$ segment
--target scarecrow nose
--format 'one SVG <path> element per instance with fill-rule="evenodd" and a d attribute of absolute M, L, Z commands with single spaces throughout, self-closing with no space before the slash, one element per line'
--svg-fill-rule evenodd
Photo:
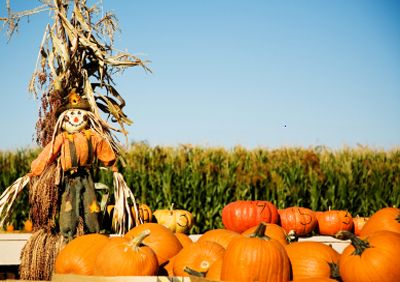
<path fill-rule="evenodd" d="M 76 116 L 73 121 L 74 121 L 76 124 L 79 120 Z"/>

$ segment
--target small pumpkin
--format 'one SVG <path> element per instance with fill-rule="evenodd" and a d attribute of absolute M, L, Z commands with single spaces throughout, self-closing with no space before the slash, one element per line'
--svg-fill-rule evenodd
<path fill-rule="evenodd" d="M 151 209 L 147 204 L 142 203 L 137 206 L 137 207 L 139 215 L 139 222 L 142 223 L 147 223 L 152 222 L 153 214 L 152 210 Z M 132 206 L 131 209 L 133 220 L 135 223 L 137 218 L 136 213 L 134 206 Z"/>
<path fill-rule="evenodd" d="M 226 249 L 229 243 L 234 239 L 241 236 L 242 235 L 234 231 L 226 229 L 211 229 L 202 234 L 198 240 L 198 242 L 207 241 L 215 242 L 221 245 L 222 246 Z"/>
<path fill-rule="evenodd" d="M 323 235 L 327 235 L 334 236 L 338 232 L 342 230 L 351 231 L 353 230 L 353 219 L 351 215 L 348 211 L 344 210 L 329 210 L 320 214 L 317 219 L 318 221 L 318 226 L 319 234 Z"/>
<path fill-rule="evenodd" d="M 285 245 L 289 244 L 289 237 L 285 230 L 280 226 L 276 224 L 268 223 L 266 226 L 265 235 L 274 239 L 280 242 L 281 244 L 285 246 Z M 250 228 L 243 232 L 242 231 L 242 235 L 250 235 L 254 233 L 257 227 L 258 226 L 255 226 Z"/>
<path fill-rule="evenodd" d="M 94 267 L 96 259 L 99 254 L 109 240 L 107 236 L 99 234 L 93 233 L 95 234 L 88 234 L 77 237 L 69 242 L 58 254 L 56 258 L 55 265 L 55 273 L 62 274 L 71 274 L 88 275 L 92 275 L 94 271 Z"/>
<path fill-rule="evenodd" d="M 256 226 L 262 222 L 269 223 L 278 223 L 279 218 L 278 211 L 276 207 L 272 202 L 266 201 L 249 201 L 239 200 L 230 203 L 225 206 L 222 211 L 222 222 L 225 228 L 236 232 L 241 233 L 246 230 L 252 227 Z"/>
<path fill-rule="evenodd" d="M 366 236 L 380 230 L 387 230 L 395 232 L 400 233 L 400 209 L 392 207 L 386 207 L 379 210 L 372 215 L 366 223 L 360 233 L 360 236 Z"/>
<path fill-rule="evenodd" d="M 340 255 L 336 250 L 329 246 L 320 242 L 315 242 L 301 241 L 292 243 L 286 246 L 286 250 L 290 260 L 292 269 L 292 278 L 293 280 L 309 278 L 325 278 L 338 277 L 337 268 Z"/>
<path fill-rule="evenodd" d="M 305 236 L 311 233 L 315 228 L 317 224 L 317 219 L 314 212 L 311 209 L 303 207 L 293 206 L 295 207 L 289 207 L 285 209 L 278 210 L 280 217 L 280 224 L 282 227 L 288 234 L 294 232 L 296 236 Z"/>
<path fill-rule="evenodd" d="M 32 232 L 33 230 L 33 222 L 29 219 L 28 219 L 24 221 L 24 231 L 27 232 Z"/>
<path fill-rule="evenodd" d="M 149 229 L 150 231 L 150 235 L 143 239 L 143 243 L 148 246 L 151 247 L 156 254 L 158 261 L 159 265 L 163 264 L 178 253 L 182 249 L 182 245 L 178 239 L 172 231 L 166 227 L 160 224 L 156 223 L 145 223 L 134 227 L 125 234 L 125 237 L 133 238 L 141 234 L 144 230 Z"/>
<path fill-rule="evenodd" d="M 106 244 L 98 255 L 95 263 L 94 272 L 95 275 L 106 276 L 151 276 L 156 274 L 158 269 L 158 261 L 155 253 L 150 247 L 141 245 L 144 238 L 150 235 L 150 230 L 147 229 L 136 237 L 129 239 L 126 237 L 112 237 Z"/>
<path fill-rule="evenodd" d="M 225 252 L 221 270 L 221 281 L 257 281 L 264 282 L 271 281 L 278 282 L 289 281 L 290 271 L 290 264 L 288 256 L 284 246 L 276 240 L 269 238 L 264 235 L 266 226 L 264 223 L 260 223 L 255 233 L 250 237 L 242 236 L 230 242 Z"/>
<path fill-rule="evenodd" d="M 207 273 L 209 269 L 215 261 L 223 257 L 225 250 L 222 246 L 217 243 L 208 241 L 201 242 L 196 242 L 182 249 L 176 256 L 174 262 L 173 268 L 173 272 L 175 276 L 189 276 L 187 271 L 190 270 L 201 273 Z"/>
<path fill-rule="evenodd" d="M 336 238 L 342 239 L 351 240 L 351 244 L 344 249 L 339 260 L 339 267 L 341 279 L 345 282 L 383 281 L 388 282 L 396 282 L 400 281 L 400 269 L 397 264 L 400 251 L 400 233 L 384 230 L 373 232 L 365 237 L 358 237 L 348 231 L 342 231 L 335 235 Z"/>
<path fill-rule="evenodd" d="M 189 211 L 180 209 L 174 210 L 172 204 L 170 209 L 156 210 L 153 214 L 156 220 L 156 222 L 165 226 L 173 232 L 180 233 L 178 232 L 185 233 L 189 232 L 193 225 L 194 224 L 193 219 L 193 215 Z"/>

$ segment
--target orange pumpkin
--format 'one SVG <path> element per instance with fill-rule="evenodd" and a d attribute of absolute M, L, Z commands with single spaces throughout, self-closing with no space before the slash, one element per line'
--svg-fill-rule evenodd
<path fill-rule="evenodd" d="M 173 269 L 174 275 L 179 276 L 190 276 L 187 272 L 187 268 L 196 272 L 206 273 L 215 261 L 223 257 L 225 250 L 222 246 L 217 243 L 208 241 L 204 241 L 202 242 L 196 242 L 182 249 L 176 256 L 174 262 Z"/>
<path fill-rule="evenodd" d="M 302 242 L 295 242 L 285 246 L 290 260 L 292 269 L 292 279 L 297 280 L 297 279 L 314 278 L 325 278 L 336 277 L 337 273 L 332 272 L 336 270 L 340 255 L 336 250 L 329 246 L 320 242 L 312 242 L 304 241 Z"/>
<path fill-rule="evenodd" d="M 360 233 L 360 236 L 366 236 L 380 230 L 387 230 L 395 232 L 400 233 L 400 209 L 392 207 L 386 207 L 379 210 L 372 215 L 366 223 Z"/>
<path fill-rule="evenodd" d="M 231 241 L 226 250 L 223 260 L 221 271 L 221 281 L 257 281 L 264 282 L 268 281 L 281 282 L 289 280 L 290 272 L 290 264 L 288 256 L 284 246 L 276 240 L 264 236 L 266 225 L 261 223 L 252 237 L 241 236 Z"/>
<path fill-rule="evenodd" d="M 353 218 L 354 227 L 353 228 L 353 232 L 356 236 L 360 236 L 361 232 L 361 231 L 368 220 L 370 218 L 366 217 L 361 217 L 357 215 L 357 216 Z"/>
<path fill-rule="evenodd" d="M 276 224 L 266 224 L 266 228 L 265 235 L 274 239 L 280 242 L 281 244 L 286 245 L 289 243 L 288 235 L 284 229 L 280 226 Z M 257 226 L 255 226 L 248 229 L 241 234 L 244 235 L 249 235 L 254 234 L 255 230 L 256 230 Z"/>
<path fill-rule="evenodd" d="M 137 207 L 139 215 L 139 222 L 142 223 L 147 223 L 152 222 L 153 214 L 151 208 L 147 205 L 143 203 L 137 205 Z M 133 220 L 135 223 L 137 218 L 136 213 L 134 206 L 132 206 L 131 209 Z"/>
<path fill-rule="evenodd" d="M 24 231 L 27 232 L 32 232 L 33 230 L 33 224 L 31 220 L 30 219 L 26 219 L 28 220 L 25 220 L 24 225 Z"/>
<path fill-rule="evenodd" d="M 319 233 L 322 235 L 328 235 L 332 236 L 341 230 L 352 231 L 353 227 L 353 219 L 351 215 L 348 211 L 342 210 L 329 210 L 320 214 L 317 219 L 318 223 Z"/>
<path fill-rule="evenodd" d="M 176 233 L 175 234 L 175 235 L 178 239 L 183 247 L 184 247 L 193 243 L 193 241 L 188 235 L 184 233 L 178 233 L 180 232 Z"/>
<path fill-rule="evenodd" d="M 144 230 L 149 229 L 150 231 L 150 235 L 143 239 L 143 243 L 148 246 L 151 247 L 156 254 L 158 261 L 159 265 L 164 263 L 174 256 L 182 249 L 182 245 L 178 239 L 172 231 L 166 227 L 160 224 L 156 223 L 145 223 L 140 225 L 136 226 L 126 233 L 125 236 L 129 238 L 133 238 L 141 234 Z"/>
<path fill-rule="evenodd" d="M 144 238 L 150 235 L 150 230 L 145 230 L 135 238 L 129 239 L 126 237 L 112 237 L 106 244 L 98 255 L 95 263 L 94 274 L 102 276 L 150 276 L 156 274 L 158 267 L 158 263 L 157 258 L 154 252 L 150 247 L 141 245 Z"/>
<path fill-rule="evenodd" d="M 241 236 L 242 235 L 234 231 L 226 229 L 212 229 L 207 231 L 203 234 L 201 236 L 198 240 L 198 242 L 209 241 L 215 242 L 219 244 L 225 248 L 226 249 L 228 245 L 233 239 Z"/>
<path fill-rule="evenodd" d="M 284 230 L 288 233 L 294 232 L 296 236 L 303 236 L 307 235 L 312 232 L 315 228 L 317 224 L 317 220 L 314 212 L 310 209 L 302 207 L 289 207 L 285 209 L 278 210 L 280 217 L 280 224 Z"/>
<path fill-rule="evenodd" d="M 337 282 L 338 280 L 327 278 L 306 278 L 304 279 L 299 279 L 291 280 L 291 282 Z"/>
<path fill-rule="evenodd" d="M 98 255 L 104 247 L 109 240 L 107 236 L 99 234 L 87 234 L 78 237 L 70 241 L 58 254 L 56 258 L 55 267 L 55 273 L 62 274 L 69 274 L 92 275 L 94 270 L 95 261 Z"/>
<path fill-rule="evenodd" d="M 240 233 L 246 230 L 251 227 L 256 226 L 261 222 L 272 223 L 278 223 L 278 217 L 279 219 L 278 211 L 276 207 L 272 202 L 266 201 L 247 201 L 239 200 L 228 204 L 223 208 L 222 213 L 222 221 L 225 228 Z"/>
<path fill-rule="evenodd" d="M 385 230 L 377 231 L 365 237 L 356 237 L 353 233 L 346 231 L 341 231 L 335 236 L 340 239 L 351 239 L 351 244 L 344 249 L 339 261 L 340 276 L 344 282 L 384 281 L 387 282 L 396 282 L 400 281 L 400 269 L 396 262 L 399 261 L 398 256 L 400 252 L 400 233 Z"/>

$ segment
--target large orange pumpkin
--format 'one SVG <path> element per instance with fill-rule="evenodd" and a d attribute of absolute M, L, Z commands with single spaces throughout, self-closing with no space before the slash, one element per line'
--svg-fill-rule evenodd
<path fill-rule="evenodd" d="M 338 232 L 342 230 L 351 231 L 353 230 L 353 220 L 351 215 L 348 211 L 342 210 L 330 210 L 323 212 L 317 217 L 318 223 L 319 234 L 324 235 L 328 235 L 333 236 Z"/>
<path fill-rule="evenodd" d="M 317 224 L 317 220 L 314 212 L 310 209 L 302 207 L 289 207 L 278 211 L 280 216 L 280 224 L 284 230 L 288 233 L 294 232 L 296 236 L 303 236 L 307 235 L 312 232 L 315 228 Z"/>
<path fill-rule="evenodd" d="M 346 231 L 339 232 L 335 237 L 342 239 L 351 239 L 351 244 L 344 249 L 339 261 L 340 276 L 344 282 L 356 282 L 375 281 L 396 282 L 400 281 L 400 268 L 396 262 L 400 261 L 398 258 L 400 251 L 400 233 L 385 230 L 381 230 L 364 237 L 356 237 L 353 233 Z"/>
<path fill-rule="evenodd" d="M 336 250 L 329 246 L 320 242 L 312 242 L 305 241 L 301 242 L 295 242 L 285 246 L 290 260 L 292 269 L 292 279 L 297 280 L 297 279 L 314 278 L 326 278 L 335 277 L 339 274 L 333 272 L 338 263 L 340 255 Z"/>
<path fill-rule="evenodd" d="M 223 260 L 221 271 L 221 281 L 257 281 L 262 282 L 271 281 L 278 282 L 289 281 L 290 271 L 290 264 L 288 256 L 284 246 L 276 240 L 264 236 L 266 224 L 261 223 L 253 236 L 249 237 L 243 236 L 231 241 L 226 250 Z"/>
<path fill-rule="evenodd" d="M 149 229 L 151 234 L 144 239 L 142 243 L 152 248 L 156 254 L 158 261 L 159 265 L 164 263 L 174 256 L 182 249 L 182 245 L 178 239 L 172 231 L 166 227 L 160 224 L 156 223 L 144 223 L 136 226 L 126 233 L 125 236 L 129 238 L 133 238 L 141 234 L 144 230 Z"/>
<path fill-rule="evenodd" d="M 366 223 L 360 233 L 360 236 L 365 236 L 373 233 L 380 230 L 387 230 L 395 232 L 400 233 L 400 209 L 392 207 L 386 207 L 379 210 L 372 215 Z"/>
<path fill-rule="evenodd" d="M 150 230 L 146 230 L 134 238 L 129 240 L 127 237 L 112 237 L 106 244 L 98 255 L 95 263 L 94 272 L 95 275 L 106 276 L 151 276 L 156 274 L 158 269 L 158 261 L 155 253 L 150 247 L 141 245 L 144 238 L 150 234 Z"/>
<path fill-rule="evenodd" d="M 196 242 L 182 249 L 176 256 L 174 261 L 173 268 L 174 275 L 179 276 L 190 276 L 186 271 L 187 267 L 188 268 L 197 272 L 203 273 L 207 272 L 214 262 L 223 257 L 225 250 L 222 246 L 217 243 L 208 241 L 201 242 Z"/>
<path fill-rule="evenodd" d="M 256 226 L 261 222 L 272 223 L 278 223 L 279 216 L 278 211 L 275 205 L 268 201 L 246 201 L 241 200 L 232 202 L 225 206 L 222 211 L 222 221 L 225 228 L 240 233 L 246 230 L 251 227 Z"/>
<path fill-rule="evenodd" d="M 233 239 L 241 236 L 242 235 L 234 231 L 226 229 L 212 229 L 207 231 L 203 234 L 201 236 L 198 240 L 198 242 L 209 241 L 215 242 L 219 244 L 225 248 L 226 249 L 228 245 Z"/>
<path fill-rule="evenodd" d="M 220 281 L 221 279 L 221 273 L 222 269 L 223 257 L 217 259 L 210 267 L 207 273 L 206 274 L 205 278 L 212 281 Z"/>
<path fill-rule="evenodd" d="M 62 274 L 69 274 L 92 275 L 94 270 L 95 261 L 98 255 L 104 247 L 109 240 L 107 236 L 99 234 L 87 234 L 78 237 L 69 242 L 58 254 L 56 259 L 55 266 L 55 273 Z"/>
<path fill-rule="evenodd" d="M 281 244 L 286 245 L 289 243 L 289 237 L 285 230 L 280 226 L 276 224 L 268 223 L 266 226 L 265 235 L 274 239 L 280 242 Z M 245 236 L 253 234 L 257 228 L 257 226 L 255 226 L 250 228 L 243 232 L 242 231 L 242 235 L 246 235 Z"/>
<path fill-rule="evenodd" d="M 338 280 L 327 278 L 306 278 L 304 279 L 299 279 L 291 280 L 291 282 L 338 282 Z"/>

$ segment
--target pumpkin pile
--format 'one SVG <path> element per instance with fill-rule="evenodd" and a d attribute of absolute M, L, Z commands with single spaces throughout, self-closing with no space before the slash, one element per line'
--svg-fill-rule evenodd
<path fill-rule="evenodd" d="M 159 223 L 146 222 L 133 228 L 122 237 L 110 237 L 98 234 L 91 234 L 78 237 L 67 244 L 57 257 L 55 273 L 70 274 L 113 276 L 195 276 L 212 281 L 341 281 L 346 282 L 377 281 L 400 282 L 400 268 L 394 263 L 400 251 L 400 209 L 389 207 L 379 210 L 368 219 L 362 218 L 363 223 L 355 229 L 356 221 L 348 212 L 331 210 L 319 212 L 300 207 L 291 207 L 279 210 L 272 203 L 265 201 L 238 201 L 226 205 L 222 211 L 222 220 L 225 228 L 208 230 L 194 241 L 179 226 L 180 217 L 188 217 L 192 223 L 192 217 L 181 211 L 174 214 L 173 209 L 152 213 L 157 215 Z M 352 242 L 340 253 L 327 244 L 309 241 L 293 241 L 289 233 L 294 234 L 298 237 L 319 233 L 348 241 Z M 173 226 L 169 226 L 165 222 L 173 222 Z"/>

